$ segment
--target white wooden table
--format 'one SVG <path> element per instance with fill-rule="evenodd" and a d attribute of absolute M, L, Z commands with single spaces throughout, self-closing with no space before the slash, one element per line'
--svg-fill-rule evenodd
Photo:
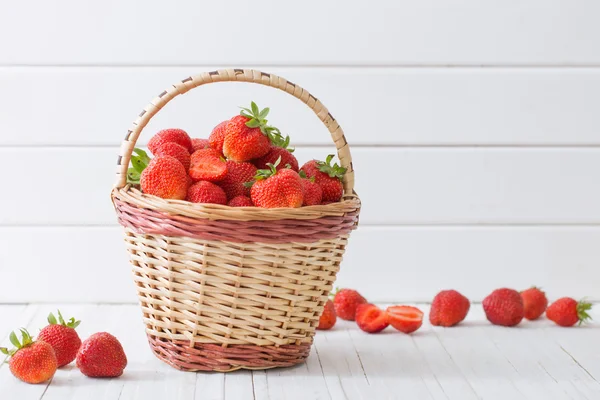
<path fill-rule="evenodd" d="M 495 327 L 486 322 L 480 304 L 473 305 L 469 318 L 462 326 L 448 329 L 432 327 L 427 323 L 415 334 L 408 336 L 389 328 L 381 334 L 369 335 L 362 332 L 352 323 L 342 321 L 331 331 L 318 333 L 310 357 L 305 364 L 293 368 L 262 371 L 240 371 L 228 374 L 214 373 L 184 373 L 171 368 L 154 357 L 147 345 L 138 307 L 133 305 L 8 305 L 0 306 L 0 335 L 2 346 L 7 346 L 9 330 L 24 326 L 34 333 L 43 326 L 47 314 L 59 307 L 65 316 L 76 316 L 83 321 L 78 330 L 83 338 L 97 331 L 110 331 L 121 340 L 130 362 L 123 376 L 117 379 L 92 379 L 84 377 L 73 364 L 59 371 L 50 384 L 28 385 L 13 378 L 6 365 L 0 365 L 0 400 L 57 399 L 113 400 L 147 399 L 304 399 L 447 399 L 451 400 L 490 399 L 512 400 L 523 399 L 600 399 L 600 323 L 569 329 L 556 327 L 548 321 L 526 322 L 516 328 Z M 600 320 L 598 309 L 594 314 Z"/>

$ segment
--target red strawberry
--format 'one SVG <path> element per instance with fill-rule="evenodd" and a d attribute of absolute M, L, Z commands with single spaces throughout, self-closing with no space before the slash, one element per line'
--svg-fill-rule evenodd
<path fill-rule="evenodd" d="M 312 160 L 304 164 L 301 169 L 309 178 L 315 177 L 315 182 L 321 186 L 323 194 L 322 195 L 322 202 L 326 204 L 339 201 L 343 194 L 343 186 L 341 180 L 347 169 L 340 167 L 337 163 L 331 166 L 331 161 L 335 155 L 328 155 L 325 162 L 316 160 Z"/>
<path fill-rule="evenodd" d="M 122 346 L 118 340 L 111 334 L 104 332 L 94 334 L 84 341 L 77 355 L 77 366 L 83 374 L 89 377 L 117 377 L 121 376 L 127 364 L 127 359 Z"/>
<path fill-rule="evenodd" d="M 301 207 L 303 202 L 303 193 L 302 180 L 296 172 L 290 169 L 285 169 L 278 171 L 276 170 L 277 164 L 269 164 L 270 170 L 258 170 L 255 177 L 256 181 L 251 188 L 251 198 L 256 207 L 271 208 L 289 207 L 292 208 Z"/>
<path fill-rule="evenodd" d="M 158 156 L 151 160 L 141 174 L 140 181 L 141 188 L 144 193 L 157 196 L 166 199 L 176 199 L 181 200 L 185 198 L 187 191 L 187 186 L 188 179 L 186 171 L 182 164 L 176 159 L 170 156 Z"/>
<path fill-rule="evenodd" d="M 334 306 L 332 300 L 327 300 L 327 301 L 324 307 L 324 310 L 320 318 L 319 323 L 316 329 L 321 330 L 329 330 L 335 325 L 337 318 Z"/>
<path fill-rule="evenodd" d="M 354 321 L 357 307 L 361 304 L 367 303 L 367 300 L 355 290 L 351 289 L 342 289 L 337 291 L 334 295 L 334 304 L 336 313 L 341 319 L 350 321 Z"/>
<path fill-rule="evenodd" d="M 281 161 L 277 169 L 286 168 L 288 164 L 292 170 L 298 172 L 298 162 L 296 158 L 292 153 L 294 151 L 286 148 L 273 145 L 267 154 L 259 158 L 254 161 L 254 165 L 259 169 L 266 169 L 268 163 L 274 164 L 281 157 Z M 284 140 L 289 141 L 289 136 Z M 282 146 L 286 146 L 286 144 L 282 144 Z"/>
<path fill-rule="evenodd" d="M 492 324 L 506 326 L 514 326 L 519 324 L 522 320 L 524 316 L 524 308 L 523 301 L 520 294 L 515 290 L 504 288 L 494 291 L 483 300 L 483 307 L 487 318 Z"/>
<path fill-rule="evenodd" d="M 470 302 L 465 296 L 454 290 L 445 290 L 440 292 L 434 297 L 429 314 L 430 323 L 435 326 L 451 327 L 463 321 L 466 317 L 470 308 Z"/>
<path fill-rule="evenodd" d="M 190 168 L 190 154 L 187 149 L 180 145 L 176 143 L 171 142 L 167 142 L 162 144 L 156 151 L 154 154 L 157 156 L 170 156 L 175 158 L 182 163 L 186 171 Z"/>
<path fill-rule="evenodd" d="M 0 348 L 0 350 L 3 354 L 10 355 L 9 368 L 12 374 L 19 379 L 27 383 L 36 384 L 48 381 L 53 377 L 58 367 L 56 356 L 51 345 L 42 341 L 33 341 L 29 333 L 25 329 L 21 329 L 22 337 L 22 344 L 13 331 L 10 335 L 10 341 L 17 348 L 9 351 L 7 348 Z"/>
<path fill-rule="evenodd" d="M 59 368 L 68 364 L 75 360 L 78 351 L 82 343 L 80 338 L 75 329 L 79 326 L 80 322 L 72 318 L 67 323 L 63 318 L 59 309 L 58 314 L 58 321 L 52 313 L 49 314 L 48 319 L 49 325 L 43 328 L 38 335 L 38 341 L 42 341 L 51 345 L 54 350 L 57 360 Z"/>
<path fill-rule="evenodd" d="M 545 312 L 548 305 L 548 301 L 544 292 L 539 289 L 535 287 L 531 288 L 521 292 L 521 296 L 523 300 L 524 308 L 524 315 L 526 319 L 531 320 L 536 320 Z"/>
<path fill-rule="evenodd" d="M 225 178 L 227 171 L 227 166 L 225 162 L 217 151 L 211 148 L 203 149 L 198 150 L 192 154 L 189 172 L 190 177 L 196 181 L 204 180 L 214 182 L 220 181 Z"/>
<path fill-rule="evenodd" d="M 242 195 L 246 196 L 250 196 L 250 187 L 245 184 L 253 181 L 257 171 L 257 169 L 253 164 L 246 162 L 237 162 L 229 160 L 226 163 L 227 169 L 227 173 L 223 180 L 219 184 L 223 189 L 229 199 Z"/>
<path fill-rule="evenodd" d="M 210 147 L 217 151 L 221 154 L 223 154 L 223 146 L 225 138 L 227 124 L 229 123 L 229 119 L 220 123 L 214 127 L 208 139 Z"/>
<path fill-rule="evenodd" d="M 191 153 L 192 153 L 198 150 L 203 149 L 210 147 L 210 143 L 208 139 L 197 138 L 193 138 L 192 141 L 192 148 Z"/>
<path fill-rule="evenodd" d="M 228 206 L 235 207 L 253 207 L 254 205 L 249 197 L 241 195 L 242 196 L 237 196 L 230 200 L 227 204 Z"/>
<path fill-rule="evenodd" d="M 192 148 L 192 143 L 191 139 L 187 133 L 183 130 L 179 129 L 166 129 L 160 131 L 149 140 L 148 144 L 148 148 L 154 155 L 158 155 L 156 152 L 160 146 L 165 143 L 170 142 L 176 143 L 184 147 L 189 152 Z"/>
<path fill-rule="evenodd" d="M 387 313 L 376 306 L 372 304 L 360 304 L 356 309 L 356 321 L 359 328 L 368 333 L 376 333 L 381 331 L 389 325 Z"/>
<path fill-rule="evenodd" d="M 409 334 L 419 329 L 422 325 L 423 317 L 424 315 L 422 311 L 415 307 L 409 306 L 391 306 L 386 309 L 388 321 L 394 328 L 404 333 Z"/>
<path fill-rule="evenodd" d="M 322 198 L 322 190 L 320 185 L 316 183 L 314 177 L 308 179 L 302 170 L 299 175 L 303 178 L 302 182 L 304 193 L 303 207 L 304 206 L 318 205 L 321 204 Z"/>
<path fill-rule="evenodd" d="M 226 127 L 225 139 L 223 145 L 223 154 L 229 159 L 236 161 L 246 161 L 262 157 L 270 151 L 272 138 L 281 135 L 277 129 L 267 125 L 266 117 L 269 111 L 269 107 L 261 111 L 253 101 L 250 109 L 244 108 L 240 115 L 233 117 L 229 122 Z"/>
<path fill-rule="evenodd" d="M 587 312 L 592 309 L 592 304 L 584 301 L 577 302 L 575 299 L 564 297 L 557 300 L 547 308 L 546 313 L 547 318 L 559 325 L 565 327 L 571 327 L 577 323 L 581 324 L 593 318 Z"/>
<path fill-rule="evenodd" d="M 215 184 L 211 182 L 205 181 L 199 181 L 190 186 L 186 198 L 187 201 L 195 203 L 207 203 L 220 204 L 224 205 L 227 203 L 227 199 L 225 193 L 222 188 Z"/>

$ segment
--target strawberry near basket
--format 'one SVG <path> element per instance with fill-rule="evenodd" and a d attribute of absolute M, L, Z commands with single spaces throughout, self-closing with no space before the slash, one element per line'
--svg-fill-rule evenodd
<path fill-rule="evenodd" d="M 231 371 L 239 369 L 260 369 L 291 366 L 304 361 L 309 354 L 315 330 L 340 266 L 350 232 L 357 226 L 361 202 L 353 190 L 354 176 L 349 148 L 341 127 L 319 100 L 297 85 L 275 75 L 249 69 L 228 69 L 205 73 L 184 79 L 160 94 L 139 115 L 122 144 L 117 164 L 117 177 L 112 197 L 119 222 L 123 227 L 150 347 L 157 357 L 176 368 L 189 371 Z M 237 208 L 212 204 L 197 204 L 179 200 L 167 200 L 143 193 L 127 183 L 127 172 L 132 152 L 144 127 L 160 109 L 177 96 L 202 85 L 225 81 L 257 83 L 282 90 L 298 98 L 312 109 L 328 129 L 336 146 L 341 166 L 348 169 L 343 178 L 344 195 L 341 201 L 332 204 L 293 208 L 266 209 L 255 207 Z"/>

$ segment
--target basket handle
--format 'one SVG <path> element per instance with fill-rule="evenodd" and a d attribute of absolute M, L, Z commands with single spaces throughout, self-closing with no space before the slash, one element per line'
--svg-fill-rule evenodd
<path fill-rule="evenodd" d="M 120 189 L 126 185 L 127 171 L 132 153 L 139 137 L 143 129 L 155 114 L 174 98 L 192 89 L 202 85 L 215 82 L 238 81 L 255 83 L 276 88 L 295 96 L 311 108 L 328 129 L 336 147 L 341 166 L 347 169 L 342 179 L 345 195 L 352 195 L 354 187 L 354 174 L 350 150 L 342 129 L 324 105 L 306 90 L 295 84 L 275 75 L 251 69 L 227 69 L 204 73 L 184 79 L 163 92 L 150 103 L 139 115 L 123 141 L 120 150 L 120 154 L 117 161 L 117 177 L 115 186 Z"/>

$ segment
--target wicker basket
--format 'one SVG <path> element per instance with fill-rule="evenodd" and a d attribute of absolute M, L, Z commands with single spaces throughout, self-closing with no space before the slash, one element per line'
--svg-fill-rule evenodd
<path fill-rule="evenodd" d="M 229 69 L 210 72 L 187 78 L 164 91 L 141 112 L 122 144 L 117 164 L 117 179 L 112 198 L 120 223 L 123 227 L 150 347 L 157 357 L 176 368 L 191 371 L 231 371 L 239 369 L 261 369 L 290 366 L 302 362 L 308 355 L 318 321 L 339 268 L 350 231 L 356 227 L 361 203 L 353 190 L 354 178 L 350 152 L 342 130 L 327 109 L 306 90 L 280 77 L 255 70 Z M 341 202 L 331 204 L 290 209 L 233 208 L 228 206 L 196 204 L 147 195 L 126 184 L 126 175 L 132 152 L 139 135 L 150 119 L 173 98 L 201 85 L 223 81 L 238 81 L 262 84 L 288 92 L 309 106 L 327 127 L 337 148 L 341 166 L 348 168 L 343 180 L 345 194 Z"/>

